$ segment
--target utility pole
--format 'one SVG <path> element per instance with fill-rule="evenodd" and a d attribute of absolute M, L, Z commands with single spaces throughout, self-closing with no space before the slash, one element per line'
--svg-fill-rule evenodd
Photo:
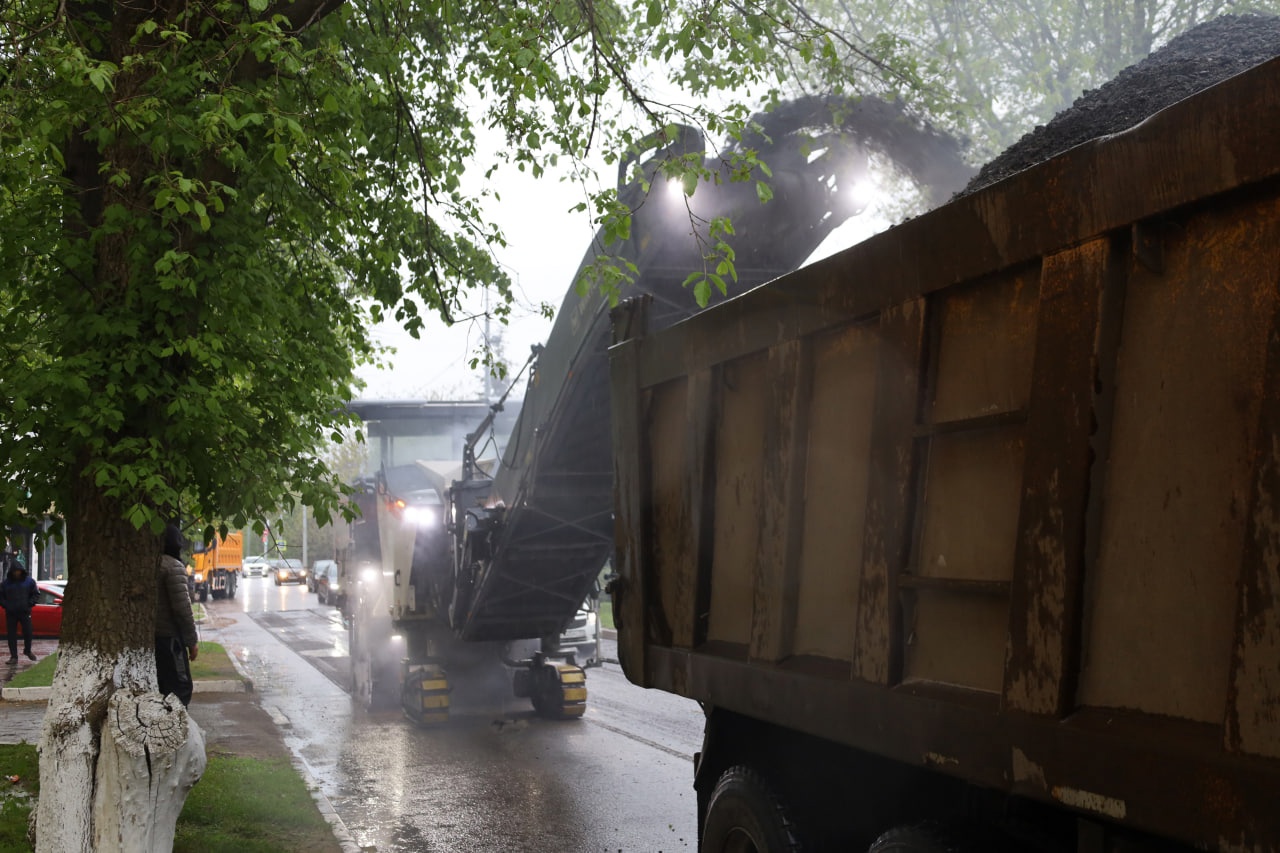
<path fill-rule="evenodd" d="M 484 344 L 487 350 L 491 353 L 490 320 L 490 312 L 489 289 L 487 284 L 484 289 Z M 486 365 L 484 379 L 484 403 L 489 406 L 494 395 L 494 387 L 492 371 L 492 365 Z"/>
<path fill-rule="evenodd" d="M 305 504 L 302 507 L 302 563 L 304 568 L 309 566 L 308 557 L 308 539 L 307 508 Z"/>

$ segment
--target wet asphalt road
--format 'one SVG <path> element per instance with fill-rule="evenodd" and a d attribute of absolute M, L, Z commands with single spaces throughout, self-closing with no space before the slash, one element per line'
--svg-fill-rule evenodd
<path fill-rule="evenodd" d="M 588 709 L 582 721 L 554 722 L 535 717 L 528 702 L 503 693 L 454 715 L 444 728 L 417 729 L 396 711 L 369 713 L 355 707 L 348 696 L 347 637 L 337 613 L 300 586 L 276 587 L 270 579 L 246 578 L 233 601 L 207 602 L 213 624 L 203 638 L 223 643 L 251 675 L 265 707 L 283 724 L 287 745 L 306 764 L 356 840 L 364 849 L 382 851 L 524 851 L 531 853 L 571 853 L 575 851 L 671 851 L 696 850 L 695 796 L 692 787 L 692 755 L 701 742 L 702 714 L 694 702 L 632 686 L 615 663 L 588 669 Z M 611 643 L 606 642 L 605 657 L 614 657 Z"/>

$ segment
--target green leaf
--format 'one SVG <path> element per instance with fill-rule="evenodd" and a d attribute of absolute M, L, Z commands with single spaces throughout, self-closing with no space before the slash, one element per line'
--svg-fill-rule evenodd
<path fill-rule="evenodd" d="M 647 25 L 652 28 L 658 27 L 662 23 L 663 13 L 662 3 L 658 0 L 650 0 L 647 11 L 646 20 Z"/>
<path fill-rule="evenodd" d="M 766 203 L 773 198 L 773 192 L 771 187 L 763 181 L 756 181 L 756 194 L 759 202 Z"/>
<path fill-rule="evenodd" d="M 700 276 L 700 277 L 694 288 L 694 297 L 699 307 L 704 308 L 708 305 L 711 293 L 710 288 L 710 284 L 706 276 Z"/>
<path fill-rule="evenodd" d="M 205 231 L 209 230 L 211 222 L 206 210 L 205 204 L 197 200 L 192 203 L 192 208 L 199 220 L 201 229 Z"/>
<path fill-rule="evenodd" d="M 89 70 L 88 77 L 91 84 L 100 93 L 104 92 L 110 81 L 110 73 L 102 66 L 98 66 Z"/>

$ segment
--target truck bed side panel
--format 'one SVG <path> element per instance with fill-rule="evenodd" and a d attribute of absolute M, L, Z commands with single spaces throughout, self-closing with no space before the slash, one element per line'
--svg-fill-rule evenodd
<path fill-rule="evenodd" d="M 1135 261 L 1130 269 L 1117 368 L 1117 402 L 1106 483 L 1100 559 L 1089 570 L 1086 598 L 1087 625 L 1079 699 L 1085 705 L 1125 708 L 1214 723 L 1223 719 L 1238 593 L 1237 584 L 1254 466 L 1267 333 L 1275 312 L 1276 272 L 1280 267 L 1280 207 L 1272 199 L 1200 211 L 1164 224 L 1162 271 L 1152 271 Z"/>
<path fill-rule="evenodd" d="M 866 516 L 871 435 L 870 420 L 863 415 L 873 407 L 879 338 L 873 325 L 863 323 L 846 326 L 814 336 L 812 380 L 803 494 L 803 525 L 793 654 L 839 660 L 853 656 L 864 553 L 864 528 L 858 521 Z M 828 619 L 831 599 L 843 602 L 848 610 L 846 619 Z"/>
<path fill-rule="evenodd" d="M 1214 850 L 1280 849 L 1280 664 L 1280 145 L 1280 64 L 1277 59 L 1168 109 L 1126 133 L 1091 143 L 661 332 L 629 328 L 615 351 L 614 411 L 632 423 L 615 423 L 618 559 L 624 597 L 620 644 L 628 678 L 773 724 Z"/>

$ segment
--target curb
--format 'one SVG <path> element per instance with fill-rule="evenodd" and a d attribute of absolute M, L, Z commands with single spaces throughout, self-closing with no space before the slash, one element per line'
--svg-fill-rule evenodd
<path fill-rule="evenodd" d="M 227 650 L 227 656 L 239 676 L 246 686 L 246 692 L 253 692 L 254 690 L 252 679 L 237 656 L 231 652 Z"/>
<path fill-rule="evenodd" d="M 320 814 L 329 823 L 335 839 L 344 853 L 363 853 L 367 849 L 361 847 L 351 835 L 342 819 L 326 796 L 304 760 L 295 754 L 292 764 L 308 788 Z"/>
<path fill-rule="evenodd" d="M 613 629 L 601 628 L 600 631 L 600 636 L 605 639 L 617 641 L 617 631 Z"/>
<path fill-rule="evenodd" d="M 361 847 L 353 838 L 341 817 L 323 792 L 319 783 L 314 777 L 304 759 L 289 749 L 292 765 L 302 778 L 312 797 L 321 815 L 330 826 L 335 839 L 344 853 L 366 853 L 367 848 Z M 258 703 L 268 714 L 281 732 L 293 724 L 275 705 L 263 705 L 261 698 L 257 698 Z M 242 663 L 234 653 L 228 650 L 227 655 L 236 671 L 240 676 L 247 693 L 254 692 L 253 682 Z"/>

